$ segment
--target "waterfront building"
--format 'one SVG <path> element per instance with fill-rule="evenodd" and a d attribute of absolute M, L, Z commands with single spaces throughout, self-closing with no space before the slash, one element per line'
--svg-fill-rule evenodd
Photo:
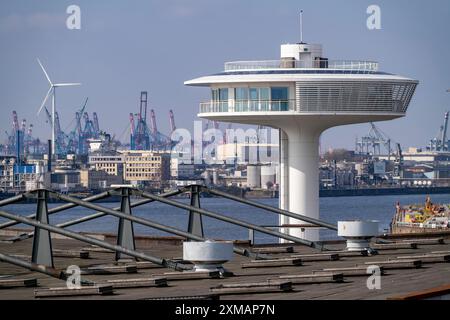
<path fill-rule="evenodd" d="M 211 94 L 211 100 L 201 103 L 198 116 L 209 120 L 265 126 L 280 129 L 280 208 L 319 219 L 319 139 L 322 132 L 331 127 L 348 124 L 396 119 L 405 115 L 418 81 L 401 76 L 379 71 L 378 63 L 370 61 L 334 61 L 324 57 L 321 45 L 302 43 L 281 45 L 281 56 L 280 60 L 260 61 L 238 61 L 225 63 L 224 71 L 186 81 L 185 85 L 209 87 Z M 317 229 L 288 228 L 282 232 L 312 240 L 318 240 L 319 234 Z M 302 222 L 292 218 L 280 216 L 279 224 L 297 224 Z"/>
<path fill-rule="evenodd" d="M 96 190 L 109 188 L 112 185 L 123 184 L 123 176 L 119 175 L 111 174 L 104 170 L 99 170 L 92 168 L 80 169 L 80 182 L 81 186 L 90 190 Z"/>
<path fill-rule="evenodd" d="M 80 182 L 80 171 L 72 169 L 65 169 L 59 168 L 50 173 L 50 185 L 51 189 L 55 190 L 59 190 L 61 192 L 77 191 L 82 189 Z"/>
<path fill-rule="evenodd" d="M 15 158 L 4 157 L 0 161 L 0 191 L 5 192 L 12 191 L 17 192 L 21 192 L 43 187 L 44 166 L 37 164 L 33 164 L 17 163 Z"/>
<path fill-rule="evenodd" d="M 261 162 L 268 163 L 266 162 L 274 163 L 278 163 L 279 159 L 278 148 L 278 143 L 228 143 L 226 144 L 222 144 L 217 146 L 217 160 L 223 163 L 232 164 L 255 164 Z"/>
<path fill-rule="evenodd" d="M 137 151 L 129 150 L 127 151 L 119 151 L 123 154 L 125 163 L 124 172 L 124 180 L 136 185 L 142 185 L 158 187 L 170 179 L 170 153 L 147 151 Z"/>
<path fill-rule="evenodd" d="M 173 157 L 170 161 L 170 174 L 172 179 L 191 179 L 194 177 L 195 173 L 195 165 L 191 163 L 187 163 L 181 159 Z"/>
<path fill-rule="evenodd" d="M 88 161 L 88 165 L 96 170 L 100 170 L 104 171 L 108 174 L 116 176 L 120 176 L 123 177 L 124 172 L 124 168 L 125 156 L 118 152 L 113 151 L 109 152 L 96 152 L 89 154 Z"/>

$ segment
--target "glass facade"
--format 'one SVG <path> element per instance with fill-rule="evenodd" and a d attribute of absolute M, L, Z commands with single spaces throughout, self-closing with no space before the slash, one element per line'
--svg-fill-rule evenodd
<path fill-rule="evenodd" d="M 271 90 L 271 94 L 272 100 L 288 100 L 288 88 L 286 87 L 272 87 Z"/>
<path fill-rule="evenodd" d="M 219 88 L 217 89 L 212 89 L 212 102 L 211 107 L 212 105 L 213 112 L 227 112 L 228 110 L 228 88 Z"/>
<path fill-rule="evenodd" d="M 271 90 L 271 100 L 274 101 L 274 106 L 277 110 L 274 111 L 285 111 L 289 110 L 288 99 L 289 95 L 288 94 L 288 88 L 286 87 L 272 87 Z"/>
<path fill-rule="evenodd" d="M 216 88 L 212 89 L 212 99 L 209 112 L 227 112 L 229 109 L 228 101 L 229 101 L 230 94 L 232 99 L 234 94 L 234 111 L 237 112 L 260 111 L 289 111 L 289 87 L 238 87 L 236 88 Z"/>
<path fill-rule="evenodd" d="M 285 111 L 289 110 L 289 103 L 288 87 L 240 87 L 235 89 L 235 112 L 258 111 Z"/>
<path fill-rule="evenodd" d="M 219 96 L 219 101 L 227 101 L 228 99 L 228 88 L 220 88 L 219 90 L 218 88 Z"/>

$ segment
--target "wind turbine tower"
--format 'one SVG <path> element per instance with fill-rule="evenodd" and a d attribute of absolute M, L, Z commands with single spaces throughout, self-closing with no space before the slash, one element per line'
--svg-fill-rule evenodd
<path fill-rule="evenodd" d="M 52 109 L 51 113 L 52 121 L 52 132 L 51 136 L 52 146 L 52 155 L 55 156 L 56 146 L 56 129 L 55 122 L 56 100 L 56 88 L 60 87 L 75 86 L 81 85 L 81 83 L 53 83 L 50 78 L 44 67 L 39 59 L 37 60 L 42 70 L 50 85 L 50 87 L 39 109 L 37 114 L 39 115 L 48 99 L 51 94 L 52 98 Z"/>

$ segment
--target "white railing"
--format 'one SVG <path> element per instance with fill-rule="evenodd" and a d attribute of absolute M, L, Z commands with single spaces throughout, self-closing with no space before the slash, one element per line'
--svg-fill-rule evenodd
<path fill-rule="evenodd" d="M 228 112 L 228 101 L 211 101 L 209 102 L 204 102 L 200 103 L 200 113 L 219 112 Z"/>
<path fill-rule="evenodd" d="M 240 61 L 226 62 L 224 69 L 226 71 L 253 70 L 268 69 L 288 69 L 292 68 L 299 69 L 322 69 L 345 70 L 372 71 L 378 71 L 378 62 L 371 61 L 351 60 L 320 60 L 314 61 L 288 60 L 261 60 L 259 61 Z"/>
<path fill-rule="evenodd" d="M 212 101 L 204 102 L 200 103 L 200 113 L 227 112 L 266 112 L 289 111 L 295 111 L 295 99 L 289 100 L 231 100 L 230 102 L 226 101 Z"/>

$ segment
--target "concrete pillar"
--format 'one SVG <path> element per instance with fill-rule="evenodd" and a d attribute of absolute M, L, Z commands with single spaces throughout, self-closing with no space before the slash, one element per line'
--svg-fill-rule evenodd
<path fill-rule="evenodd" d="M 319 173 L 318 165 L 319 161 L 319 138 L 322 130 L 306 124 L 295 126 L 290 126 L 284 129 L 288 138 L 288 182 L 287 180 L 289 198 L 288 203 L 289 211 L 317 219 L 319 218 L 319 183 L 318 179 Z M 319 240 L 319 230 L 310 228 L 303 229 L 297 228 L 290 228 L 288 234 L 313 241 Z M 292 218 L 288 218 L 289 224 L 304 224 L 305 222 Z"/>
<path fill-rule="evenodd" d="M 279 129 L 279 135 L 280 161 L 279 168 L 280 172 L 279 193 L 279 206 L 281 209 L 289 211 L 289 187 L 288 183 L 289 179 L 288 158 L 288 138 L 285 132 L 281 129 Z M 279 224 L 281 225 L 289 223 L 289 218 L 285 216 L 279 215 Z M 281 232 L 288 233 L 290 229 L 281 229 Z M 286 241 L 281 239 L 281 242 L 286 242 Z"/>

